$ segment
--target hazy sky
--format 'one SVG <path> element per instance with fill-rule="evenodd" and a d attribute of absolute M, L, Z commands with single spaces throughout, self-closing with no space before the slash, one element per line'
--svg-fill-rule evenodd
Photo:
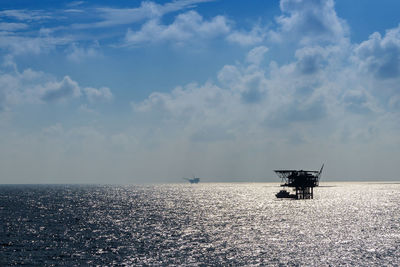
<path fill-rule="evenodd" d="M 113 183 L 180 182 L 182 177 L 196 175 L 207 181 L 278 181 L 272 169 L 292 168 L 317 169 L 325 162 L 324 180 L 399 180 L 400 142 L 400 1 L 296 0 L 267 1 L 263 0 L 235 1 L 228 0 L 124 1 L 62 1 L 0 0 L 0 183 Z"/>

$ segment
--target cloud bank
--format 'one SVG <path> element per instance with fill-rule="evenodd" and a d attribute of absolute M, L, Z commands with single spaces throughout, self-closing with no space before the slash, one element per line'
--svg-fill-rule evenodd
<path fill-rule="evenodd" d="M 145 101 L 132 104 L 136 115 L 152 114 L 152 118 L 174 137 L 192 142 L 205 142 L 210 146 L 219 147 L 227 151 L 225 155 L 233 153 L 240 159 L 239 151 L 233 152 L 232 146 L 254 146 L 263 147 L 272 154 L 281 155 L 279 148 L 295 151 L 297 146 L 304 148 L 304 156 L 313 160 L 329 158 L 334 162 L 340 162 L 338 152 L 333 148 L 333 154 L 327 155 L 332 147 L 339 147 L 349 155 L 343 157 L 348 160 L 357 155 L 357 146 L 371 146 L 372 152 L 391 143 L 399 144 L 398 127 L 388 127 L 388 118 L 398 121 L 398 108 L 399 92 L 398 87 L 400 59 L 399 55 L 400 27 L 388 30 L 383 37 L 378 33 L 373 33 L 369 39 L 359 44 L 349 44 L 348 27 L 345 21 L 339 18 L 334 9 L 333 1 L 281 1 L 282 15 L 277 18 L 278 30 L 268 33 L 273 37 L 269 46 L 259 46 L 249 50 L 245 61 L 232 65 L 225 65 L 216 76 L 218 80 L 201 84 L 190 84 L 178 87 L 169 93 L 154 92 Z M 282 43 L 293 43 L 294 61 L 280 65 L 273 61 L 267 66 L 261 64 L 265 56 L 273 52 L 276 40 Z M 289 162 L 310 164 L 298 158 L 298 153 L 286 157 Z M 371 158 L 382 157 L 382 152 L 377 152 Z M 371 169 L 375 176 L 379 174 Z M 314 151 L 322 148 L 320 153 Z"/>

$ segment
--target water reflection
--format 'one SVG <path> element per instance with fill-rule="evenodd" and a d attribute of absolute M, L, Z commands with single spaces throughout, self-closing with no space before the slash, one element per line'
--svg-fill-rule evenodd
<path fill-rule="evenodd" d="M 163 265 L 197 265 L 201 263 L 209 265 L 354 265 L 400 265 L 400 184 L 340 183 L 323 183 L 315 191 L 314 199 L 298 201 L 288 200 L 277 200 L 274 195 L 279 188 L 277 184 L 188 184 L 133 186 L 0 186 L 0 216 L 4 222 L 0 227 L 1 252 L 0 265 L 23 264 L 37 265 L 50 264 L 60 265 L 87 264 L 112 265 L 116 264 Z"/>

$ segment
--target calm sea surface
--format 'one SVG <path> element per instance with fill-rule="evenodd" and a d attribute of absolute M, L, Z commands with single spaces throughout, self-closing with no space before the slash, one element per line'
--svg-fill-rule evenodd
<path fill-rule="evenodd" d="M 277 200 L 274 195 L 279 189 L 278 184 L 264 183 L 204 183 L 195 185 L 181 184 L 130 186 L 34 185 L 0 185 L 0 266 L 17 265 L 149 265 L 182 265 L 187 266 L 210 265 L 261 265 L 338 266 L 346 265 L 369 266 L 400 266 L 400 184 L 378 183 L 321 183 L 321 187 L 316 188 L 314 200 Z"/>

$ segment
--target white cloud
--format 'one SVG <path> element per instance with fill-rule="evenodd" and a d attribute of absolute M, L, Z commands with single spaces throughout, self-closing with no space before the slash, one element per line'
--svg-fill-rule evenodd
<path fill-rule="evenodd" d="M 252 63 L 258 65 L 260 64 L 264 57 L 264 54 L 268 52 L 269 49 L 267 47 L 263 46 L 258 46 L 260 47 L 253 48 L 248 54 L 246 58 L 247 62 Z"/>
<path fill-rule="evenodd" d="M 266 99 L 267 94 L 269 85 L 263 69 L 259 67 L 261 66 L 255 65 L 253 61 L 249 61 L 250 65 L 246 67 L 240 66 L 225 65 L 222 69 L 218 74 L 218 79 L 221 84 L 224 88 L 228 89 L 237 94 L 242 103 L 249 104 L 265 104 L 264 102 Z M 256 48 L 249 52 L 247 58 L 252 58 L 255 54 L 259 53 L 263 53 L 265 50 L 261 47 L 260 49 Z"/>
<path fill-rule="evenodd" d="M 251 31 L 247 32 L 248 31 L 243 31 L 235 30 L 230 33 L 227 37 L 228 42 L 236 43 L 243 46 L 249 46 L 259 44 L 263 42 L 266 36 L 267 32 L 266 30 L 257 25 L 253 27 Z"/>
<path fill-rule="evenodd" d="M 309 80 L 301 80 L 295 68 L 286 70 L 284 65 L 279 71 L 283 73 L 278 76 L 266 72 L 258 64 L 259 57 L 267 51 L 266 47 L 259 47 L 250 51 L 248 55 L 249 65 L 227 65 L 222 68 L 218 75 L 219 84 L 207 83 L 201 86 L 193 84 L 175 89 L 170 93 L 153 93 L 144 102 L 134 104 L 135 111 L 141 113 L 152 113 L 157 115 L 156 119 L 166 123 L 165 127 L 170 127 L 184 130 L 179 134 L 186 133 L 188 138 L 198 141 L 211 140 L 217 141 L 236 139 L 242 140 L 244 136 L 252 135 L 256 138 L 264 140 L 268 128 L 284 127 L 290 129 L 302 128 L 318 123 L 323 119 L 330 115 L 323 95 L 315 87 L 306 98 L 297 98 L 296 93 L 296 87 L 309 85 Z M 285 139 L 285 133 L 278 136 L 270 132 L 269 138 Z M 287 139 L 293 136 L 286 136 Z"/>
<path fill-rule="evenodd" d="M 37 54 L 50 51 L 57 46 L 65 45 L 71 43 L 72 40 L 68 37 L 53 37 L 49 35 L 38 35 L 34 37 L 19 35 L 13 33 L 5 32 L 0 32 L 0 49 L 3 49 L 13 55 L 29 54 L 32 53 Z"/>
<path fill-rule="evenodd" d="M 106 27 L 118 25 L 130 24 L 136 22 L 141 21 L 145 19 L 159 17 L 163 14 L 161 10 L 161 6 L 155 3 L 151 2 L 142 2 L 140 7 L 136 8 L 126 9 L 104 8 L 98 8 L 97 11 L 99 11 L 103 20 L 103 21 L 91 24 L 87 24 L 79 25 L 82 27 Z"/>
<path fill-rule="evenodd" d="M 221 37 L 225 38 L 228 42 L 235 43 L 244 46 L 249 46 L 261 43 L 265 38 L 266 30 L 257 25 L 253 27 L 251 31 L 248 32 L 243 30 L 242 31 L 234 30 L 233 22 L 230 21 L 227 17 L 219 15 L 209 19 L 209 20 L 203 18 L 200 14 L 193 10 L 177 15 L 172 23 L 168 25 L 163 25 L 160 17 L 153 18 L 144 23 L 138 31 L 128 30 L 125 37 L 126 44 L 131 45 L 139 45 L 143 43 L 152 43 L 169 41 L 178 44 L 183 44 L 189 42 L 193 43 L 208 39 Z"/>
<path fill-rule="evenodd" d="M 0 73 L 0 92 L 3 97 L 2 98 L 3 108 L 6 107 L 23 103 L 30 102 L 37 102 L 39 98 L 39 90 L 34 90 L 33 87 L 37 84 L 43 82 L 43 77 L 45 80 L 45 75 L 40 72 L 36 72 L 30 69 L 27 69 L 22 72 L 14 71 L 10 72 L 6 72 Z"/>
<path fill-rule="evenodd" d="M 125 33 L 125 44 L 133 46 L 145 43 L 160 42 L 170 42 L 179 45 L 189 42 L 193 44 L 209 39 L 221 37 L 232 43 L 247 46 L 259 44 L 265 39 L 266 30 L 256 24 L 249 32 L 242 30 L 235 30 L 231 21 L 227 17 L 219 15 L 211 18 L 204 18 L 193 9 L 198 4 L 215 0 L 178 0 L 163 4 L 159 4 L 149 1 L 142 1 L 139 7 L 133 8 L 121 8 L 99 7 L 90 9 L 86 5 L 79 9 L 73 9 L 55 10 L 47 12 L 40 10 L 6 10 L 0 11 L 0 16 L 11 18 L 14 22 L 0 23 L 0 29 L 4 30 L 0 35 L 0 48 L 7 50 L 15 55 L 32 53 L 39 54 L 60 47 L 68 52 L 67 59 L 78 62 L 83 58 L 99 56 L 98 46 L 83 47 L 78 41 L 87 40 L 87 34 L 78 34 L 82 30 L 96 28 L 120 27 L 126 25 L 130 27 Z M 165 15 L 173 12 L 184 12 L 177 15 L 174 21 L 169 24 L 164 24 L 163 20 Z M 73 23 L 68 26 L 52 26 L 59 24 L 60 18 L 69 20 L 72 18 L 77 19 L 78 23 Z M 111 39 L 115 37 L 114 33 L 99 34 L 91 32 L 100 39 Z M 82 15 L 90 11 L 93 15 L 89 20 Z M 72 4 L 72 6 L 80 6 L 84 3 L 80 1 Z M 191 8 L 190 12 L 183 11 Z M 137 25 L 141 25 L 137 31 Z M 30 29 L 31 31 L 20 31 Z"/>
<path fill-rule="evenodd" d="M 353 113 L 366 114 L 370 113 L 379 112 L 379 110 L 375 107 L 373 97 L 364 90 L 349 90 L 344 93 L 342 101 L 348 111 Z"/>
<path fill-rule="evenodd" d="M 4 10 L 0 11 L 0 17 L 4 17 L 13 18 L 20 21 L 34 21 L 43 20 L 51 18 L 51 16 L 46 12 L 42 10 L 30 10 L 22 9 L 18 10 L 16 9 L 12 9 L 10 10 Z"/>
<path fill-rule="evenodd" d="M 80 97 L 81 95 L 81 90 L 77 82 L 73 81 L 69 76 L 65 76 L 62 81 L 58 82 L 50 82 L 45 84 L 41 89 L 41 99 L 47 102 L 51 102 L 61 100 L 72 97 Z"/>
<path fill-rule="evenodd" d="M 0 31 L 14 31 L 23 30 L 28 28 L 28 25 L 25 23 L 15 23 L 5 22 L 1 22 L 0 25 Z"/>
<path fill-rule="evenodd" d="M 90 103 L 101 101 L 108 101 L 112 100 L 113 96 L 109 88 L 105 87 L 102 87 L 98 89 L 90 87 L 87 87 L 83 89 Z"/>
<path fill-rule="evenodd" d="M 317 0 L 313 1 L 301 0 L 281 0 L 280 5 L 283 14 L 276 19 L 279 25 L 279 30 L 275 32 L 271 32 L 272 39 L 281 40 L 296 40 L 302 44 L 330 43 L 336 43 L 342 41 L 348 34 L 348 27 L 344 20 L 340 19 L 337 15 L 334 9 L 334 4 L 333 0 Z"/>
<path fill-rule="evenodd" d="M 72 1 L 72 2 L 65 4 L 69 7 L 75 7 L 83 5 L 85 2 L 86 1 Z"/>
<path fill-rule="evenodd" d="M 230 31 L 230 26 L 228 20 L 222 16 L 216 16 L 208 21 L 203 19 L 203 17 L 193 10 L 179 15 L 178 15 L 170 25 L 162 25 L 158 19 L 151 20 L 144 24 L 139 31 L 134 31 L 128 30 L 125 39 L 127 44 L 132 45 L 137 45 L 144 43 L 170 41 L 176 43 L 188 42 L 189 41 L 194 42 L 200 39 L 214 38 L 226 34 Z"/>
<path fill-rule="evenodd" d="M 178 0 L 162 5 L 149 1 L 143 1 L 139 7 L 135 8 L 112 8 L 104 7 L 96 9 L 103 21 L 93 23 L 79 24 L 75 24 L 71 27 L 80 28 L 107 27 L 109 27 L 120 25 L 127 25 L 145 20 L 150 20 L 159 18 L 166 14 L 188 8 L 192 7 L 198 3 L 214 1 L 215 0 Z"/>
<path fill-rule="evenodd" d="M 67 52 L 67 59 L 68 59 L 75 62 L 80 62 L 86 59 L 93 58 L 97 58 L 102 56 L 101 52 L 100 51 L 100 47 L 98 43 L 97 42 L 93 45 L 88 47 L 80 47 L 78 44 L 74 43 L 70 47 Z"/>
<path fill-rule="evenodd" d="M 295 57 L 297 58 L 297 62 L 296 65 L 299 71 L 303 74 L 312 74 L 316 73 L 322 69 L 326 63 L 326 59 L 328 52 L 326 49 L 316 46 L 318 47 L 305 47 L 301 49 L 296 50 Z"/>
<path fill-rule="evenodd" d="M 65 101 L 69 99 L 78 99 L 82 100 L 81 97 L 84 94 L 89 102 L 93 104 L 102 101 L 110 101 L 113 96 L 110 89 L 106 87 L 98 88 L 87 87 L 82 89 L 81 86 L 67 75 L 60 80 L 57 79 L 52 75 L 30 69 L 19 72 L 15 64 L 12 71 L 4 69 L 0 74 L 0 109 L 4 110 L 4 109 L 20 105 L 26 103 L 37 104 L 49 102 L 54 102 Z"/>
<path fill-rule="evenodd" d="M 400 25 L 396 28 L 388 30 L 383 38 L 380 34 L 376 32 L 371 35 L 368 40 L 361 43 L 355 49 L 355 55 L 357 61 L 365 72 L 373 74 L 376 78 L 381 79 L 400 78 Z"/>
<path fill-rule="evenodd" d="M 180 129 L 179 138 L 185 136 L 191 140 L 242 140 L 246 136 L 252 135 L 255 140 L 275 140 L 281 142 L 307 143 L 311 140 L 322 141 L 321 136 L 334 139 L 339 143 L 343 141 L 342 129 L 346 128 L 353 142 L 357 142 L 356 136 L 365 136 L 360 141 L 370 138 L 377 140 L 381 137 L 370 129 L 379 128 L 384 118 L 398 106 L 398 99 L 394 97 L 380 100 L 375 86 L 380 79 L 371 79 L 367 73 L 360 73 L 359 66 L 363 66 L 362 60 L 370 58 L 375 46 L 365 42 L 358 46 L 353 46 L 345 39 L 346 27 L 333 10 L 333 5 L 330 1 L 322 2 L 317 1 L 317 7 L 322 7 L 337 24 L 330 25 L 325 21 L 320 22 L 327 27 L 331 25 L 333 29 L 306 33 L 307 41 L 302 40 L 301 27 L 293 30 L 292 36 L 304 41 L 294 51 L 295 57 L 291 62 L 280 65 L 272 61 L 267 69 L 261 68 L 260 63 L 269 48 L 262 46 L 256 47 L 249 51 L 246 57 L 247 64 L 225 65 L 217 75 L 218 83 L 209 82 L 201 86 L 193 84 L 183 87 L 177 87 L 170 93 L 153 92 L 144 102 L 133 104 L 135 112 L 139 114 L 153 114 L 151 119 L 166 123 L 161 127 Z M 298 16 L 302 7 L 312 13 L 316 10 L 312 3 L 298 1 L 291 6 L 284 6 L 283 10 L 291 10 L 292 16 Z M 370 37 L 382 47 L 384 43 L 396 47 L 396 31 L 389 31 L 390 39 Z M 342 41 L 332 44 L 333 39 L 327 37 L 334 34 L 334 38 Z M 378 125 L 372 122 L 372 118 L 379 121 Z M 283 5 L 288 5 L 293 2 L 284 1 Z M 288 33 L 280 29 L 281 36 Z M 356 61 L 351 57 L 352 53 L 356 56 Z"/>

